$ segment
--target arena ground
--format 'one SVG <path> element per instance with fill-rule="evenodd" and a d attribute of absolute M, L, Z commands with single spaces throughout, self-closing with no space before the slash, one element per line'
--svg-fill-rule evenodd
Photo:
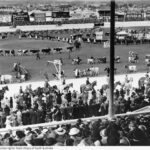
<path fill-rule="evenodd" d="M 17 95 L 19 91 L 21 85 L 23 90 L 25 90 L 26 86 L 29 86 L 30 83 L 32 85 L 32 89 L 35 89 L 39 87 L 43 87 L 44 85 L 44 81 L 38 81 L 36 82 L 19 83 L 14 84 L 10 84 L 8 85 L 9 89 L 10 90 L 5 93 L 5 97 L 10 97 L 14 95 Z M 82 78 L 78 79 L 68 79 L 66 80 L 66 84 L 68 84 L 73 83 L 73 87 L 69 89 L 72 91 L 75 90 L 79 92 L 80 92 L 80 88 L 81 84 L 85 84 L 86 80 L 86 78 Z M 95 86 L 96 91 L 97 90 L 100 89 L 103 84 L 107 84 L 107 78 L 106 76 L 103 76 L 99 77 L 92 77 L 90 78 L 90 82 L 97 81 L 97 86 Z M 128 75 L 129 79 L 132 78 L 133 78 L 133 84 L 132 82 L 133 87 L 138 87 L 138 82 L 140 78 L 145 76 L 146 73 L 133 73 L 135 74 L 130 74 Z M 119 81 L 123 83 L 125 79 L 125 75 L 123 74 L 121 75 L 116 75 L 115 78 L 115 82 Z M 60 84 L 58 80 L 52 80 L 54 81 L 50 81 L 49 83 L 51 86 L 56 85 L 62 89 L 63 89 L 64 86 L 62 84 L 60 87 Z M 0 89 L 5 86 L 6 85 L 0 85 Z"/>
<path fill-rule="evenodd" d="M 96 64 L 93 66 L 98 66 L 100 69 L 100 75 L 103 75 L 107 73 L 104 70 L 105 67 L 109 66 L 109 48 L 103 48 L 103 44 L 94 44 L 82 43 L 82 48 L 71 53 L 71 58 L 75 58 L 79 55 L 82 60 L 82 61 L 81 65 L 73 65 L 71 64 L 72 60 L 68 58 L 70 57 L 68 53 L 63 53 L 61 54 L 57 53 L 49 55 L 41 55 L 41 60 L 37 61 L 35 56 L 15 56 L 17 57 L 9 56 L 0 56 L 0 74 L 14 74 L 12 71 L 13 63 L 18 62 L 20 62 L 22 66 L 25 66 L 29 71 L 31 75 L 31 81 L 40 81 L 45 79 L 43 74 L 46 72 L 48 73 L 50 79 L 53 79 L 52 73 L 54 73 L 55 69 L 53 65 L 47 66 L 47 65 L 46 61 L 51 60 L 62 58 L 64 63 L 62 67 L 63 71 L 64 70 L 67 77 L 65 78 L 73 78 L 74 74 L 73 70 L 76 68 L 83 69 L 90 67 L 87 63 L 87 58 L 91 57 L 92 56 L 97 58 L 100 57 L 106 56 L 108 61 L 106 64 Z M 149 44 L 140 44 L 138 45 L 116 45 L 115 48 L 115 54 L 116 56 L 120 56 L 121 60 L 122 61 L 114 66 L 117 68 L 117 74 L 121 74 L 126 73 L 125 65 L 129 64 L 128 61 L 128 57 L 129 51 L 133 51 L 138 53 L 139 55 L 139 59 L 140 59 L 138 64 L 131 64 L 133 65 L 137 65 L 137 71 L 140 72 L 147 71 L 147 67 L 144 61 L 145 57 L 146 54 L 150 54 L 149 48 Z M 0 43 L 1 48 L 9 49 L 22 47 L 22 49 L 31 48 L 45 48 L 46 46 L 55 47 L 62 46 L 67 46 L 67 44 L 62 42 L 55 41 L 41 40 L 22 40 L 13 39 L 9 40 L 1 40 Z"/>

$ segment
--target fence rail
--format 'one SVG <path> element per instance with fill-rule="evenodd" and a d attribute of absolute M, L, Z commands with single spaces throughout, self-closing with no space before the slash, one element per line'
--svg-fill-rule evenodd
<path fill-rule="evenodd" d="M 12 131 L 23 130 L 27 128 L 28 127 L 33 128 L 31 129 L 35 129 L 41 126 L 44 127 L 51 127 L 59 125 L 70 124 L 74 124 L 76 123 L 78 119 L 74 119 L 74 120 L 56 121 L 46 123 L 38 124 L 30 125 L 20 126 L 9 128 L 4 128 L 0 129 L 0 133 L 3 134 L 4 134 L 9 131 L 11 130 Z M 143 115 L 150 114 L 150 106 L 147 106 L 143 108 L 135 111 L 134 112 L 130 112 L 122 114 L 116 114 L 115 117 L 133 116 L 139 115 Z M 94 121 L 100 119 L 109 119 L 109 116 L 107 115 L 105 116 L 93 117 L 87 118 L 83 118 L 81 119 L 85 122 Z"/>

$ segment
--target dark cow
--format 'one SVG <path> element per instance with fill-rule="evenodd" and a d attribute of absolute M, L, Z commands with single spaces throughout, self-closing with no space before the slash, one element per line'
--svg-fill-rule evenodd
<path fill-rule="evenodd" d="M 0 56 L 3 56 L 4 55 L 3 50 L 0 50 Z"/>
<path fill-rule="evenodd" d="M 103 58 L 97 58 L 97 62 L 100 63 L 106 63 L 106 57 L 101 57 Z"/>
<path fill-rule="evenodd" d="M 10 54 L 10 50 L 5 50 L 5 56 L 11 55 Z"/>
<path fill-rule="evenodd" d="M 61 51 L 64 49 L 62 48 L 54 48 L 55 51 L 61 53 Z"/>
<path fill-rule="evenodd" d="M 115 63 L 120 63 L 120 56 L 118 56 L 114 59 Z"/>
<path fill-rule="evenodd" d="M 68 46 L 70 47 L 67 47 L 68 50 L 72 52 L 72 51 L 74 47 L 72 46 Z"/>
<path fill-rule="evenodd" d="M 27 56 L 29 51 L 27 50 L 22 50 L 22 54 L 26 56 L 26 54 Z"/>
<path fill-rule="evenodd" d="M 10 54 L 13 56 L 15 56 L 15 50 L 14 49 L 10 51 Z"/>
<path fill-rule="evenodd" d="M 35 54 L 39 52 L 39 50 L 30 50 L 30 54 L 31 53 Z"/>
<path fill-rule="evenodd" d="M 47 49 L 43 49 L 40 51 L 44 54 L 50 54 L 51 50 L 50 48 L 45 48 Z"/>

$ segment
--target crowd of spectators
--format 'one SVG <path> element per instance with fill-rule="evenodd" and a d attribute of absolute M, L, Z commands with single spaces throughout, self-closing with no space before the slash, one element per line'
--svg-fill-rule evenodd
<path fill-rule="evenodd" d="M 34 90 L 33 90 L 31 85 L 27 86 L 25 90 L 22 90 L 22 87 L 20 87 L 19 93 L 17 93 L 11 97 L 8 97 L 7 94 L 3 94 L 2 89 L 0 97 L 1 99 L 0 107 L 1 117 L 0 124 L 1 128 L 12 126 L 35 124 L 47 122 L 65 120 L 72 119 L 85 118 L 95 116 L 102 116 L 108 114 L 109 92 L 109 86 L 107 85 L 102 86 L 102 88 L 98 90 L 93 89 L 90 91 L 82 90 L 83 92 L 81 93 L 75 90 L 71 92 L 67 86 L 65 88 L 62 92 L 55 86 L 50 86 L 47 80 L 43 88 L 40 87 Z M 126 79 L 125 83 L 119 83 L 121 82 L 116 83 L 115 87 L 114 96 L 115 113 L 118 114 L 136 110 L 145 106 L 149 105 L 150 101 L 150 95 L 149 88 L 144 85 L 139 88 L 134 88 L 132 85 L 133 80 Z M 90 86 L 90 82 L 88 78 L 85 86 Z"/>
<path fill-rule="evenodd" d="M 67 124 L 59 126 L 48 127 L 44 127 L 40 126 L 35 129 L 36 128 L 33 129 L 29 127 L 23 130 L 19 130 L 15 131 L 10 130 L 6 133 L 4 135 L 0 134 L 0 145 L 3 146 L 149 146 L 150 144 L 150 115 L 142 116 L 141 114 L 140 116 L 132 117 L 127 116 L 123 117 L 118 117 L 111 120 L 105 119 L 100 119 L 96 121 L 88 121 L 84 122 L 80 119 L 75 123 L 71 125 L 72 124 Z"/>
<path fill-rule="evenodd" d="M 33 90 L 31 85 L 27 86 L 25 90 L 20 87 L 19 93 L 11 97 L 7 97 L 4 93 L 9 89 L 1 90 L 0 93 L 0 97 L 1 101 L 0 106 L 0 127 L 10 129 L 13 127 L 25 125 L 38 124 L 48 122 L 91 117 L 96 116 L 103 116 L 108 114 L 109 100 L 109 87 L 107 84 L 102 86 L 100 90 L 95 90 L 94 88 L 90 91 L 79 92 L 74 90 L 75 91 L 71 92 L 68 86 L 63 91 L 59 91 L 58 86 L 51 86 L 46 80 L 44 86 Z M 149 130 L 150 130 L 149 125 L 150 116 L 142 116 L 135 118 L 126 117 L 118 118 L 110 122 L 108 120 L 103 122 L 103 120 L 96 121 L 95 123 L 88 122 L 87 124 L 83 122 L 74 126 L 68 125 L 64 125 L 60 127 L 48 128 L 43 128 L 41 127 L 35 130 L 29 129 L 25 132 L 21 131 L 16 131 L 15 137 L 11 132 L 1 136 L 1 144 L 4 145 L 39 145 L 41 141 L 41 145 L 112 145 L 118 145 L 122 144 L 129 145 L 145 145 L 149 144 L 148 138 L 150 133 Z M 115 83 L 114 100 L 114 110 L 115 114 L 130 112 L 146 106 L 150 104 L 150 93 L 149 86 L 146 81 L 149 81 L 149 77 L 147 73 L 146 76 L 145 83 L 138 88 L 134 88 L 132 84 L 133 80 L 128 78 L 126 74 L 124 82 L 120 83 L 120 82 Z M 85 86 L 90 86 L 90 82 L 88 78 Z M 37 143 L 34 141 L 38 141 Z"/>
<path fill-rule="evenodd" d="M 86 18 L 88 19 L 76 19 L 68 20 L 54 21 L 56 20 L 52 21 L 38 22 L 35 21 L 31 22 L 27 21 L 29 22 L 21 21 L 23 22 L 11 23 L 0 23 L 0 26 L 9 26 L 13 25 L 14 27 L 17 26 L 33 25 L 52 25 L 57 24 L 55 25 L 67 24 L 71 24 L 86 23 L 97 23 L 101 21 L 98 19 Z"/>

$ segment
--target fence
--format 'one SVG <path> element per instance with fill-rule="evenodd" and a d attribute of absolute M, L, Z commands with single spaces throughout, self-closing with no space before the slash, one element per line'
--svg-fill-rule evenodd
<path fill-rule="evenodd" d="M 23 130 L 27 128 L 28 127 L 33 128 L 31 129 L 35 129 L 41 126 L 44 127 L 51 127 L 59 125 L 70 124 L 76 124 L 77 120 L 78 119 L 74 119 L 74 120 L 57 121 L 55 121 L 47 123 L 37 124 L 31 125 L 21 126 L 9 128 L 10 129 L 4 128 L 0 129 L 0 133 L 3 134 L 4 134 L 9 131 L 12 130 L 12 131 Z M 130 112 L 122 114 L 117 114 L 113 117 L 119 117 L 130 116 L 134 116 L 144 114 L 142 115 L 150 114 L 150 106 L 147 106 L 143 108 L 135 111 L 134 112 Z M 107 115 L 105 116 L 94 117 L 86 118 L 81 119 L 85 122 L 94 121 L 100 119 L 109 119 L 109 116 Z"/>

